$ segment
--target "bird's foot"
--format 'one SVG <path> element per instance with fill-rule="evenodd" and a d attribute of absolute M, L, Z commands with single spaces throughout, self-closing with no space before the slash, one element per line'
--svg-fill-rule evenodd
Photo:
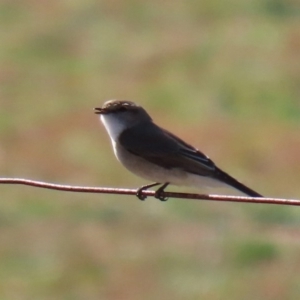
<path fill-rule="evenodd" d="M 137 190 L 136 195 L 140 200 L 144 201 L 147 197 L 146 195 L 143 195 L 142 191 L 143 193 L 143 191 L 148 189 L 148 188 L 161 184 L 159 183 L 153 183 L 151 184 L 145 185 L 141 187 Z"/>
<path fill-rule="evenodd" d="M 168 199 L 168 197 L 166 197 L 162 194 L 164 194 L 164 189 L 170 184 L 168 183 L 164 183 L 161 187 L 156 190 L 155 194 L 155 198 L 159 199 L 161 201 L 167 201 Z"/>

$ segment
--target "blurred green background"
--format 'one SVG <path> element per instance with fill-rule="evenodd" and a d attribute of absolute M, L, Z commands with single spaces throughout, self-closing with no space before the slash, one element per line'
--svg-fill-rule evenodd
<path fill-rule="evenodd" d="M 26 1 L 9 0 L 0 2 L 0 129 L 1 133 L 0 154 L 1 177 L 19 177 L 77 185 L 127 187 L 134 188 L 146 183 L 121 167 L 113 156 L 108 136 L 91 109 L 109 99 L 130 99 L 143 105 L 160 125 L 171 130 L 206 153 L 221 167 L 263 195 L 290 198 L 300 198 L 300 3 L 294 0 L 242 0 L 108 1 L 82 0 Z M 300 210 L 296 207 L 192 201 L 172 199 L 165 203 L 150 198 L 142 202 L 131 196 L 76 194 L 44 190 L 29 187 L 2 185 L 0 207 L 0 299 L 175 299 L 279 299 L 300 299 Z"/>

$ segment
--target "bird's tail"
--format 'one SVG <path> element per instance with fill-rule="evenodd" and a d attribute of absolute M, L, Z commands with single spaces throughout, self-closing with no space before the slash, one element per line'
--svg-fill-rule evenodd
<path fill-rule="evenodd" d="M 223 182 L 246 194 L 247 195 L 253 197 L 263 197 L 262 195 L 258 193 L 251 189 L 232 177 L 231 176 L 220 169 L 216 167 L 216 169 L 214 173 L 214 177 L 222 182 Z"/>

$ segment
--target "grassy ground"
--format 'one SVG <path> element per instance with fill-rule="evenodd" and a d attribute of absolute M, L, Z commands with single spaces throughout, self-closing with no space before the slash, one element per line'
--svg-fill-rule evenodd
<path fill-rule="evenodd" d="M 297 1 L 270 0 L 250 1 L 147 1 L 9 1 L 0 2 L 0 80 L 1 84 L 0 95 L 0 158 L 1 176 L 22 177 L 69 184 L 128 187 L 136 187 L 146 182 L 123 170 L 113 156 L 108 138 L 91 109 L 109 99 L 131 99 L 145 106 L 159 124 L 173 131 L 205 152 L 221 167 L 264 195 L 299 198 L 300 160 L 300 54 L 300 8 Z M 299 299 L 300 243 L 299 237 L 300 213 L 296 207 L 283 207 L 170 200 L 164 203 L 150 199 L 142 203 L 133 197 L 106 195 L 77 195 L 17 186 L 1 186 L 0 217 L 0 299 L 7 299 L 210 299 Z"/>

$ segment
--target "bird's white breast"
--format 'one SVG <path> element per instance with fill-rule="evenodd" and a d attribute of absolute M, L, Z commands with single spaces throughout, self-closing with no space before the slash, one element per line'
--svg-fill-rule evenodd
<path fill-rule="evenodd" d="M 126 128 L 126 124 L 123 123 L 125 122 L 122 122 L 112 114 L 108 114 L 104 115 L 101 115 L 100 118 L 108 133 L 112 141 L 117 141 L 117 140 L 119 136 Z"/>
<path fill-rule="evenodd" d="M 101 115 L 100 118 L 108 133 L 111 140 L 115 156 L 116 156 L 119 161 L 118 152 L 117 154 L 116 143 L 117 145 L 119 135 L 123 132 L 126 127 L 122 121 L 121 123 L 119 119 L 114 117 L 114 115 L 106 114 L 108 115 Z"/>

